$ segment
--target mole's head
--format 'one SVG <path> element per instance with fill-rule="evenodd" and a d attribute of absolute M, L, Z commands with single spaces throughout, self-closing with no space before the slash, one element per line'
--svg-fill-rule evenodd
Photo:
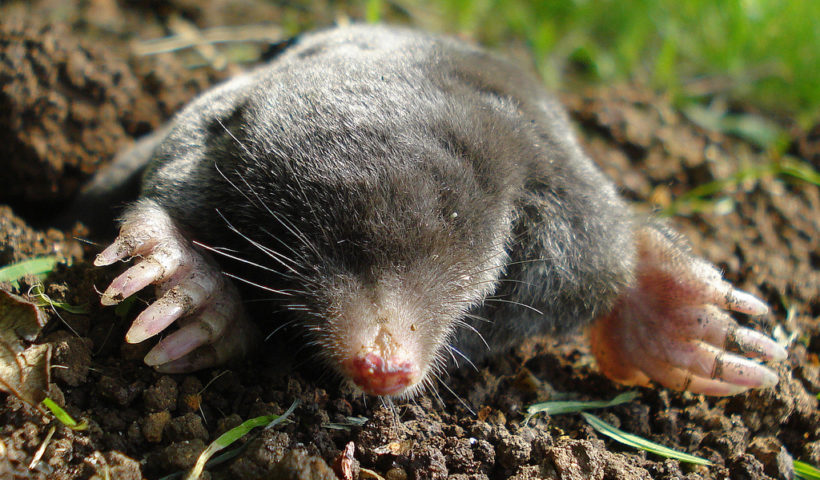
<path fill-rule="evenodd" d="M 304 161 L 258 175 L 245 171 L 243 180 L 250 190 L 256 213 L 235 212 L 235 217 L 247 217 L 241 228 L 259 243 L 267 264 L 279 272 L 279 280 L 291 296 L 284 301 L 325 363 L 368 395 L 411 396 L 444 365 L 452 335 L 468 311 L 492 291 L 505 262 L 511 220 L 511 201 L 500 172 L 487 182 L 468 160 L 454 156 L 427 161 L 417 156 L 409 160 L 369 160 L 367 164 L 351 165 L 356 159 L 318 165 Z M 410 155 L 395 155 L 391 158 L 407 159 Z"/>

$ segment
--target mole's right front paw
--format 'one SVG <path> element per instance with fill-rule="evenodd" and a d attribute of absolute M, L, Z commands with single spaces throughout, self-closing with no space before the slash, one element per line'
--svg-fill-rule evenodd
<path fill-rule="evenodd" d="M 128 343 L 138 343 L 157 335 L 177 320 L 182 327 L 160 341 L 145 357 L 145 362 L 161 371 L 171 373 L 192 371 L 216 365 L 245 353 L 256 337 L 255 328 L 245 317 L 236 288 L 225 279 L 216 265 L 195 249 L 181 234 L 165 211 L 151 202 L 143 201 L 129 211 L 116 240 L 95 258 L 95 266 L 106 266 L 120 260 L 138 257 L 137 263 L 117 277 L 105 291 L 101 299 L 102 305 L 114 305 L 149 285 L 156 285 L 158 298 L 135 319 L 126 336 Z"/>

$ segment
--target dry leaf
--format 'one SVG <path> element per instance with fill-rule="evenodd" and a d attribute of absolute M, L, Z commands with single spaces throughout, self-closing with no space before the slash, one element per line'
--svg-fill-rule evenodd
<path fill-rule="evenodd" d="M 28 301 L 22 297 L 13 294 L 4 290 L 0 290 L 0 340 L 8 342 L 18 341 L 22 339 L 30 342 L 35 340 L 40 331 L 45 325 L 47 319 L 44 314 L 36 304 Z"/>
<path fill-rule="evenodd" d="M 340 480 L 354 480 L 354 467 L 355 457 L 354 459 L 355 444 L 351 440 L 345 447 L 335 460 L 333 466 L 334 471 Z"/>
<path fill-rule="evenodd" d="M 27 347 L 23 340 L 29 342 L 35 339 L 46 322 L 45 316 L 37 305 L 9 292 L 0 290 L 0 389 L 12 393 L 35 407 L 46 397 L 49 382 L 51 349 L 50 345 L 32 345 Z"/>

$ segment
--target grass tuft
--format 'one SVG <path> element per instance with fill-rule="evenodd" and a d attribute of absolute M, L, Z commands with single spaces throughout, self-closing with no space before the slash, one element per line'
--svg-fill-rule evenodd
<path fill-rule="evenodd" d="M 630 402 L 638 396 L 638 392 L 630 391 L 621 394 L 608 401 L 560 401 L 546 402 L 532 405 L 527 408 L 527 415 L 524 422 L 525 426 L 533 415 L 540 413 L 545 413 L 552 415 L 571 413 L 580 413 L 589 424 L 597 431 L 623 444 L 644 450 L 652 453 L 684 462 L 709 466 L 714 464 L 705 459 L 672 449 L 621 430 L 605 422 L 596 416 L 589 414 L 584 410 L 605 408 Z"/>
<path fill-rule="evenodd" d="M 76 314 L 88 314 L 90 311 L 88 304 L 78 305 L 72 305 L 68 303 L 54 300 L 47 295 L 44 290 L 42 284 L 36 284 L 31 287 L 28 294 L 36 299 L 37 305 L 41 307 L 49 306 L 53 308 L 60 309 L 69 313 Z"/>
<path fill-rule="evenodd" d="M 530 0 L 424 0 L 420 2 L 395 1 L 413 15 L 424 27 L 467 34 L 486 44 L 503 45 L 523 40 L 534 59 L 536 68 L 551 88 L 570 87 L 578 82 L 609 83 L 631 79 L 670 94 L 677 104 L 700 103 L 704 98 L 717 97 L 758 105 L 770 111 L 795 117 L 806 131 L 820 120 L 820 91 L 817 87 L 817 74 L 820 70 L 820 1 L 740 0 L 613 0 L 558 2 L 534 2 Z"/>
<path fill-rule="evenodd" d="M 746 168 L 739 171 L 727 178 L 713 181 L 698 186 L 678 198 L 660 213 L 665 216 L 682 215 L 713 209 L 719 205 L 719 200 L 712 196 L 733 191 L 741 184 L 751 181 L 756 181 L 767 176 L 775 176 L 785 179 L 792 179 L 820 186 L 820 173 L 807 163 L 799 161 L 789 157 L 784 157 L 763 165 Z"/>

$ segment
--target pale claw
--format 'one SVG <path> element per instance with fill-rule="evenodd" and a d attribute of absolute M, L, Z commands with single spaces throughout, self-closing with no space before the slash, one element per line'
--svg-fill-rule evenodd
<path fill-rule="evenodd" d="M 200 346 L 210 344 L 227 334 L 228 326 L 232 326 L 232 322 L 244 317 L 240 304 L 232 299 L 239 298 L 235 295 L 229 295 L 226 301 L 218 301 L 213 304 L 212 308 L 199 312 L 188 318 L 180 329 L 160 341 L 145 357 L 145 361 L 148 365 L 155 366 L 171 362 L 184 356 Z"/>
<path fill-rule="evenodd" d="M 750 356 L 778 361 L 784 360 L 787 356 L 785 350 L 773 340 L 763 334 L 747 328 L 740 327 L 733 318 L 715 306 L 709 304 L 691 308 L 683 307 L 676 311 L 667 312 L 669 328 L 676 328 L 675 337 L 697 339 L 717 347 L 728 348 L 734 348 L 738 351 Z"/>
<path fill-rule="evenodd" d="M 764 313 L 768 310 L 765 304 L 750 294 L 732 288 L 712 266 L 703 261 L 689 256 L 668 237 L 650 228 L 638 233 L 638 252 L 639 264 L 636 270 L 636 285 L 624 292 L 611 312 L 596 321 L 589 331 L 593 351 L 603 372 L 613 379 L 623 383 L 644 385 L 653 380 L 668 388 L 712 395 L 732 395 L 750 388 L 766 388 L 776 385 L 778 378 L 774 371 L 752 360 L 725 350 L 732 347 L 746 355 L 772 360 L 786 359 L 786 351 L 766 336 L 752 330 L 739 327 L 733 319 L 718 307 L 754 314 Z"/>
<path fill-rule="evenodd" d="M 120 233 L 113 243 L 96 256 L 94 266 L 105 266 L 113 264 L 117 261 L 150 252 L 161 240 L 173 237 L 176 231 L 172 221 L 162 209 L 150 202 L 144 202 L 132 208 L 124 220 Z"/>
<path fill-rule="evenodd" d="M 107 306 L 115 305 L 149 285 L 161 279 L 161 276 L 164 270 L 161 265 L 152 259 L 146 259 L 131 267 L 115 279 L 109 286 L 103 294 L 101 298 L 101 304 Z"/>
<path fill-rule="evenodd" d="M 166 372 L 180 372 L 209 367 L 245 353 L 258 337 L 253 326 L 245 318 L 238 293 L 214 264 L 210 262 L 181 235 L 165 211 L 152 202 L 143 200 L 128 212 L 118 238 L 97 257 L 94 265 L 108 265 L 119 260 L 137 256 L 142 257 L 138 263 L 116 278 L 102 295 L 101 304 L 113 305 L 151 284 L 156 285 L 159 298 L 137 317 L 126 335 L 128 343 L 138 343 L 156 335 L 178 320 L 183 327 L 159 342 L 145 357 L 146 363 Z"/>
<path fill-rule="evenodd" d="M 258 331 L 254 325 L 243 316 L 233 320 L 228 330 L 213 343 L 203 345 L 180 358 L 156 367 L 157 371 L 164 373 L 183 373 L 207 368 L 224 363 L 229 359 L 243 356 L 257 343 L 260 336 Z"/>
<path fill-rule="evenodd" d="M 126 335 L 126 340 L 130 343 L 138 343 L 159 333 L 176 320 L 183 316 L 188 315 L 199 309 L 211 301 L 213 295 L 217 292 L 227 292 L 227 287 L 223 278 L 212 266 L 206 263 L 202 257 L 192 250 L 189 254 L 185 255 L 187 263 L 183 269 L 179 269 L 160 286 L 160 290 L 166 290 L 164 294 L 137 317 Z"/>
<path fill-rule="evenodd" d="M 735 395 L 746 391 L 748 387 L 733 384 L 718 380 L 696 376 L 686 370 L 662 362 L 656 361 L 645 364 L 646 374 L 659 384 L 667 388 L 680 391 L 690 391 L 694 393 L 716 396 L 724 396 Z"/>
<path fill-rule="evenodd" d="M 756 297 L 746 292 L 732 288 L 730 285 L 728 294 L 723 297 L 723 303 L 717 303 L 723 308 L 734 311 L 751 315 L 763 315 L 768 313 L 768 306 Z"/>

